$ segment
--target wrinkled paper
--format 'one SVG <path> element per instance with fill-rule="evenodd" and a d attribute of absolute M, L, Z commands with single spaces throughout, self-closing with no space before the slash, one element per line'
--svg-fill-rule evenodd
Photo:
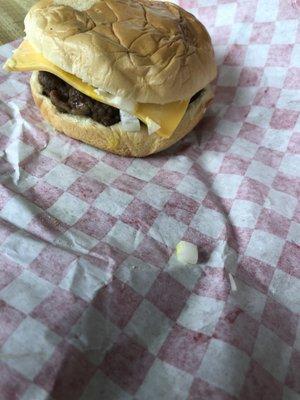
<path fill-rule="evenodd" d="M 299 182 L 300 161 L 299 148 L 299 6 L 297 1 L 231 1 L 181 1 L 182 6 L 199 17 L 212 35 L 219 72 L 215 85 L 216 97 L 205 118 L 185 139 L 165 152 L 143 159 L 120 158 L 56 133 L 42 118 L 31 97 L 28 73 L 12 74 L 0 73 L 0 360 L 0 399 L 42 400 L 47 399 L 115 400 L 250 399 L 295 400 L 300 398 L 300 327 L 299 322 L 300 298 L 299 261 L 300 257 Z M 197 265 L 183 265 L 176 258 L 175 247 L 182 239 L 198 246 L 199 260 Z M 0 47 L 0 62 L 4 62 L 19 42 Z"/>

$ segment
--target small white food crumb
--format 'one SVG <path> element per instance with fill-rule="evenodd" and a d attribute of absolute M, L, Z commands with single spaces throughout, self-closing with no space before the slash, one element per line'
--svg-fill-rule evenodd
<path fill-rule="evenodd" d="M 198 260 L 198 248 L 192 243 L 185 241 L 181 241 L 177 244 L 176 249 L 176 254 L 178 261 L 184 264 L 197 264 Z"/>
<path fill-rule="evenodd" d="M 229 278 L 231 289 L 234 292 L 238 291 L 237 290 L 237 286 L 235 281 L 231 273 L 229 273 Z"/>

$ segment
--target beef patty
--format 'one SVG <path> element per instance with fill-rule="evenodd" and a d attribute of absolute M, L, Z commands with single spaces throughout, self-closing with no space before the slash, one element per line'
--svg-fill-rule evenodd
<path fill-rule="evenodd" d="M 47 96 L 60 112 L 89 117 L 105 126 L 110 126 L 120 122 L 120 114 L 119 109 L 113 107 L 97 101 L 87 96 L 74 88 L 59 78 L 57 76 L 47 72 L 39 72 L 38 78 L 43 90 L 43 95 Z"/>
<path fill-rule="evenodd" d="M 89 117 L 105 126 L 111 126 L 119 122 L 120 122 L 120 113 L 118 109 L 95 100 L 87 96 L 74 88 L 55 75 L 48 72 L 41 71 L 38 76 L 39 82 L 43 89 L 43 95 L 47 96 L 60 112 Z M 191 103 L 204 94 L 205 89 L 198 92 L 191 98 L 190 103 Z"/>

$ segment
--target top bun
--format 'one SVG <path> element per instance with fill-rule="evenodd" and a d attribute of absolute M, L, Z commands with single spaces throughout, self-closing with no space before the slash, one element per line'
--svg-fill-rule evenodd
<path fill-rule="evenodd" d="M 190 98 L 216 77 L 216 67 L 210 38 L 205 28 L 194 16 L 173 3 L 147 0 L 68 0 L 41 0 L 31 8 L 25 19 L 25 29 L 28 41 L 47 59 L 62 69 L 78 77 L 96 88 L 135 102 L 163 104 Z"/>

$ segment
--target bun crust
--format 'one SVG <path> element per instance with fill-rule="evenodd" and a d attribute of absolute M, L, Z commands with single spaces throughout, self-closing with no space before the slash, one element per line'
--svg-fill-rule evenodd
<path fill-rule="evenodd" d="M 41 0 L 31 8 L 25 19 L 25 29 L 28 41 L 47 59 L 64 70 L 78 77 L 96 88 L 135 102 L 162 104 L 191 98 L 196 93 L 209 84 L 216 77 L 216 68 L 211 40 L 204 26 L 191 14 L 173 3 L 148 0 L 84 0 Z"/>
<path fill-rule="evenodd" d="M 212 92 L 209 86 L 206 89 L 204 94 L 190 104 L 184 117 L 170 139 L 162 138 L 155 134 L 149 135 L 146 127 L 142 126 L 140 132 L 124 132 L 120 123 L 107 128 L 89 118 L 60 113 L 55 106 L 51 103 L 50 99 L 42 95 L 42 88 L 38 80 L 38 72 L 33 72 L 30 82 L 34 101 L 39 108 L 44 118 L 57 130 L 73 138 L 93 146 L 122 156 L 135 157 L 144 157 L 163 150 L 169 147 L 181 139 L 195 127 L 202 118 L 208 105 L 212 99 Z"/>

